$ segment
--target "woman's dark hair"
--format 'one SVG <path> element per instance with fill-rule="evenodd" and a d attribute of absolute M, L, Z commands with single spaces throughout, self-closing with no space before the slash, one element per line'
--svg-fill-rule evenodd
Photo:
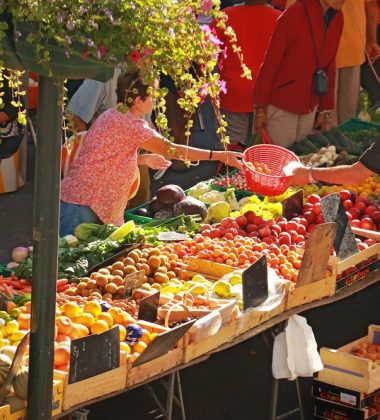
<path fill-rule="evenodd" d="M 140 75 L 138 71 L 134 72 L 126 73 L 125 72 L 120 75 L 117 82 L 117 87 L 116 91 L 117 95 L 117 102 L 122 103 L 130 106 L 138 95 L 144 101 L 149 95 L 149 86 L 145 84 L 141 81 Z"/>

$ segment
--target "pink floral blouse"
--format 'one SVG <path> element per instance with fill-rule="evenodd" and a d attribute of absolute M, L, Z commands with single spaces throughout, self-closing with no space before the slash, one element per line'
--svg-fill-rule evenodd
<path fill-rule="evenodd" d="M 70 168 L 66 177 L 62 180 L 61 189 L 61 198 L 64 202 L 88 206 L 94 211 L 103 223 L 108 223 L 120 226 L 124 220 L 124 212 L 129 198 L 129 194 L 134 174 L 137 168 L 137 151 L 146 141 L 154 137 L 161 138 L 158 132 L 150 128 L 145 120 L 136 117 L 129 113 L 125 114 L 118 112 L 114 107 L 103 113 L 97 118 L 85 138 L 79 155 Z"/>

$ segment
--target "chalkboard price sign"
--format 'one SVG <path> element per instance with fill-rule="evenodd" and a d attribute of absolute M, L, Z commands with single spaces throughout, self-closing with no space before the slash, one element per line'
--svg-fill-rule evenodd
<path fill-rule="evenodd" d="M 120 343 L 119 328 L 111 328 L 110 330 L 100 334 L 95 334 L 71 341 L 71 350 L 69 376 L 69 383 L 74 383 L 119 367 L 120 363 Z"/>
<path fill-rule="evenodd" d="M 243 306 L 244 310 L 256 307 L 263 303 L 268 297 L 268 281 L 267 260 L 265 254 L 249 267 L 243 271 L 242 275 L 243 299 Z"/>

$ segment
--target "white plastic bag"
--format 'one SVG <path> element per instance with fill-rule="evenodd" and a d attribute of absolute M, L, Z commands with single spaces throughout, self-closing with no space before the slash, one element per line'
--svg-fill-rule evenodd
<path fill-rule="evenodd" d="M 275 379 L 280 379 L 291 378 L 291 374 L 288 367 L 287 358 L 287 347 L 286 336 L 285 332 L 282 332 L 276 336 L 274 340 L 273 348 L 272 365 L 272 374 Z"/>
<path fill-rule="evenodd" d="M 307 323 L 306 319 L 298 315 L 295 315 L 289 318 L 285 331 L 286 335 L 287 351 L 287 362 L 291 377 L 295 377 L 299 376 L 304 377 L 309 377 L 313 376 L 313 373 L 323 369 L 323 365 L 317 349 L 317 344 L 311 327 Z"/>
<path fill-rule="evenodd" d="M 190 343 L 198 342 L 204 339 L 217 333 L 220 328 L 222 324 L 222 319 L 221 315 L 218 311 L 214 311 L 209 314 L 201 318 L 195 322 L 192 326 L 189 331 L 190 337 Z"/>

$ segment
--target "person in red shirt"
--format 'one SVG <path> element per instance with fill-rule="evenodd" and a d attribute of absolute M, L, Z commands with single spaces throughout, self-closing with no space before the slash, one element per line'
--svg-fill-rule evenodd
<path fill-rule="evenodd" d="M 224 114 L 228 124 L 227 131 L 231 144 L 245 143 L 251 135 L 253 115 L 252 98 L 253 89 L 257 74 L 263 59 L 278 18 L 281 13 L 267 4 L 266 0 L 247 0 L 244 5 L 229 7 L 223 10 L 228 17 L 227 24 L 233 28 L 237 37 L 237 44 L 241 49 L 245 63 L 252 72 L 252 81 L 241 77 L 242 71 L 238 56 L 233 51 L 231 44 L 223 31 L 218 29 L 216 21 L 210 26 L 215 29 L 219 38 L 223 43 L 226 49 L 226 53 L 221 55 L 219 62 L 220 79 L 226 82 L 226 92 L 220 96 L 222 114 Z"/>
<path fill-rule="evenodd" d="M 329 110 L 334 109 L 335 63 L 335 58 L 343 26 L 343 18 L 340 10 L 343 6 L 345 0 L 300 0 L 294 4 L 281 15 L 278 21 L 256 81 L 253 93 L 253 103 L 255 107 L 255 120 L 254 124 L 256 130 L 266 127 L 269 136 L 275 144 L 287 147 L 313 131 L 314 121 L 317 129 L 324 128 Z"/>

